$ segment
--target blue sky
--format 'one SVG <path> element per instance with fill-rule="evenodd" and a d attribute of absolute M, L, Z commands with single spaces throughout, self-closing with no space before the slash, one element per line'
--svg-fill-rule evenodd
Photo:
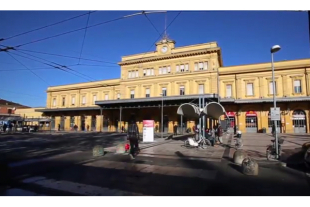
<path fill-rule="evenodd" d="M 265 62 L 270 61 L 270 46 L 277 44 L 281 45 L 282 50 L 276 54 L 275 61 L 310 58 L 308 21 L 307 12 L 237 11 L 214 11 L 192 12 L 185 11 L 180 14 L 168 29 L 168 35 L 176 41 L 176 46 L 182 46 L 217 41 L 222 50 L 224 66 Z M 82 58 L 112 62 L 108 63 L 81 60 L 80 65 L 69 67 L 96 80 L 104 79 L 119 78 L 120 74 L 120 67 L 114 63 L 121 61 L 121 56 L 145 52 L 155 50 L 155 45 L 150 49 L 153 42 L 159 37 L 158 33 L 143 15 L 113 22 L 88 29 L 85 37 Z M 23 64 L 21 64 L 4 52 L 0 52 L 0 98 L 6 99 L 30 106 L 46 106 L 46 91 L 48 84 L 40 79 L 25 68 L 26 67 L 31 69 L 51 85 L 68 84 L 89 81 L 83 78 L 55 69 L 42 69 L 50 66 L 16 55 L 21 55 L 44 62 L 44 61 L 22 53 L 27 51 L 14 51 L 10 53 Z M 0 38 L 7 38 L 11 36 L 82 14 L 88 11 L 0 11 Z M 79 57 L 82 45 L 84 30 L 19 47 L 20 49 Z M 0 42 L 2 45 L 15 46 L 86 26 L 88 15 L 54 26 Z M 98 11 L 91 14 L 88 26 L 126 15 L 135 13 L 137 11 Z M 78 65 L 79 59 L 74 59 L 26 52 L 29 54 L 62 65 Z M 164 30 L 165 20 L 165 13 L 147 15 L 160 33 Z M 171 22 L 178 12 L 167 12 L 167 25 Z"/>

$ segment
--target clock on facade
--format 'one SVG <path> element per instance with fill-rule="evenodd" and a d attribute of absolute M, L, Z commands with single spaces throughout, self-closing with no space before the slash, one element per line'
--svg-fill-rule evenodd
<path fill-rule="evenodd" d="M 166 53 L 168 49 L 167 46 L 163 46 L 161 49 L 162 52 L 165 53 Z"/>

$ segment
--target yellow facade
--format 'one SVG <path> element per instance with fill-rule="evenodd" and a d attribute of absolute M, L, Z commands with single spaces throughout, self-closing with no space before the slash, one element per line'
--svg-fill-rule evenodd
<path fill-rule="evenodd" d="M 126 127 L 133 114 L 141 131 L 143 119 L 153 119 L 158 127 L 161 122 L 161 107 L 160 97 L 165 93 L 165 103 L 163 115 L 165 116 L 164 127 L 171 132 L 175 124 L 180 125 L 180 118 L 176 114 L 177 106 L 170 100 L 168 105 L 168 98 L 174 96 L 176 100 L 187 96 L 199 96 L 199 94 L 207 94 L 210 100 L 217 100 L 217 94 L 219 93 L 221 103 L 233 117 L 233 122 L 244 132 L 259 131 L 265 128 L 269 131 L 268 118 L 268 112 L 272 105 L 271 70 L 271 63 L 266 63 L 223 67 L 221 51 L 216 42 L 180 47 L 175 47 L 175 41 L 165 38 L 156 44 L 156 51 L 136 55 L 124 56 L 119 64 L 121 68 L 121 77 L 117 79 L 50 87 L 47 90 L 47 105 L 43 115 L 54 117 L 56 128 L 60 123 L 65 130 L 70 130 L 74 123 L 80 128 L 82 125 L 90 130 L 103 131 L 115 131 L 122 126 Z M 278 105 L 282 110 L 281 123 L 281 132 L 290 133 L 296 132 L 293 126 L 305 124 L 305 130 L 309 132 L 309 112 L 308 107 L 309 83 L 310 58 L 301 60 L 283 61 L 275 63 L 276 95 L 279 100 Z M 301 111 L 305 112 L 305 122 L 299 121 L 292 121 L 292 117 L 296 115 L 296 110 L 300 110 L 298 120 L 302 120 Z M 195 120 L 188 120 L 184 119 L 187 128 L 195 125 Z M 256 118 L 245 118 L 255 114 Z M 213 123 L 207 122 L 209 128 Z M 250 129 L 245 126 L 250 126 L 255 129 Z M 148 107 L 143 103 L 149 103 Z M 131 106 L 126 108 L 126 104 Z"/>

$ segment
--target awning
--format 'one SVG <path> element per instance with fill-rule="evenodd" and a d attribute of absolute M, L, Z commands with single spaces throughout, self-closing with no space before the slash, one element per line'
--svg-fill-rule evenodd
<path fill-rule="evenodd" d="M 24 121 L 27 122 L 49 122 L 52 120 L 48 118 L 25 118 Z"/>
<path fill-rule="evenodd" d="M 188 103 L 187 103 L 180 105 L 177 111 L 177 114 L 189 118 L 198 118 L 204 115 L 207 117 L 214 119 L 219 119 L 222 115 L 226 115 L 227 116 L 226 112 L 223 106 L 220 104 L 216 102 L 210 102 L 200 111 L 198 106 L 196 104 Z"/>
<path fill-rule="evenodd" d="M 177 114 L 180 115 L 185 116 L 183 117 L 194 118 L 199 118 L 200 114 L 200 111 L 198 106 L 194 104 L 190 103 L 186 103 L 181 105 L 180 105 L 178 109 L 177 110 Z"/>
<path fill-rule="evenodd" d="M 227 116 L 226 112 L 224 108 L 220 103 L 215 102 L 211 102 L 209 103 L 203 108 L 202 113 L 208 117 L 215 119 L 219 119 L 222 115 L 226 115 Z"/>

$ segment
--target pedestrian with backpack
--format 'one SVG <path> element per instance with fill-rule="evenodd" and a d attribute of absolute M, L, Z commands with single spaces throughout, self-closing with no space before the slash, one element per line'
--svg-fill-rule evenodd
<path fill-rule="evenodd" d="M 139 130 L 137 124 L 133 121 L 132 120 L 129 126 L 128 125 L 127 136 L 128 141 L 129 139 L 130 145 L 130 151 L 129 155 L 131 159 L 136 159 L 134 158 L 137 153 L 139 153 L 140 149 L 139 148 Z"/>

